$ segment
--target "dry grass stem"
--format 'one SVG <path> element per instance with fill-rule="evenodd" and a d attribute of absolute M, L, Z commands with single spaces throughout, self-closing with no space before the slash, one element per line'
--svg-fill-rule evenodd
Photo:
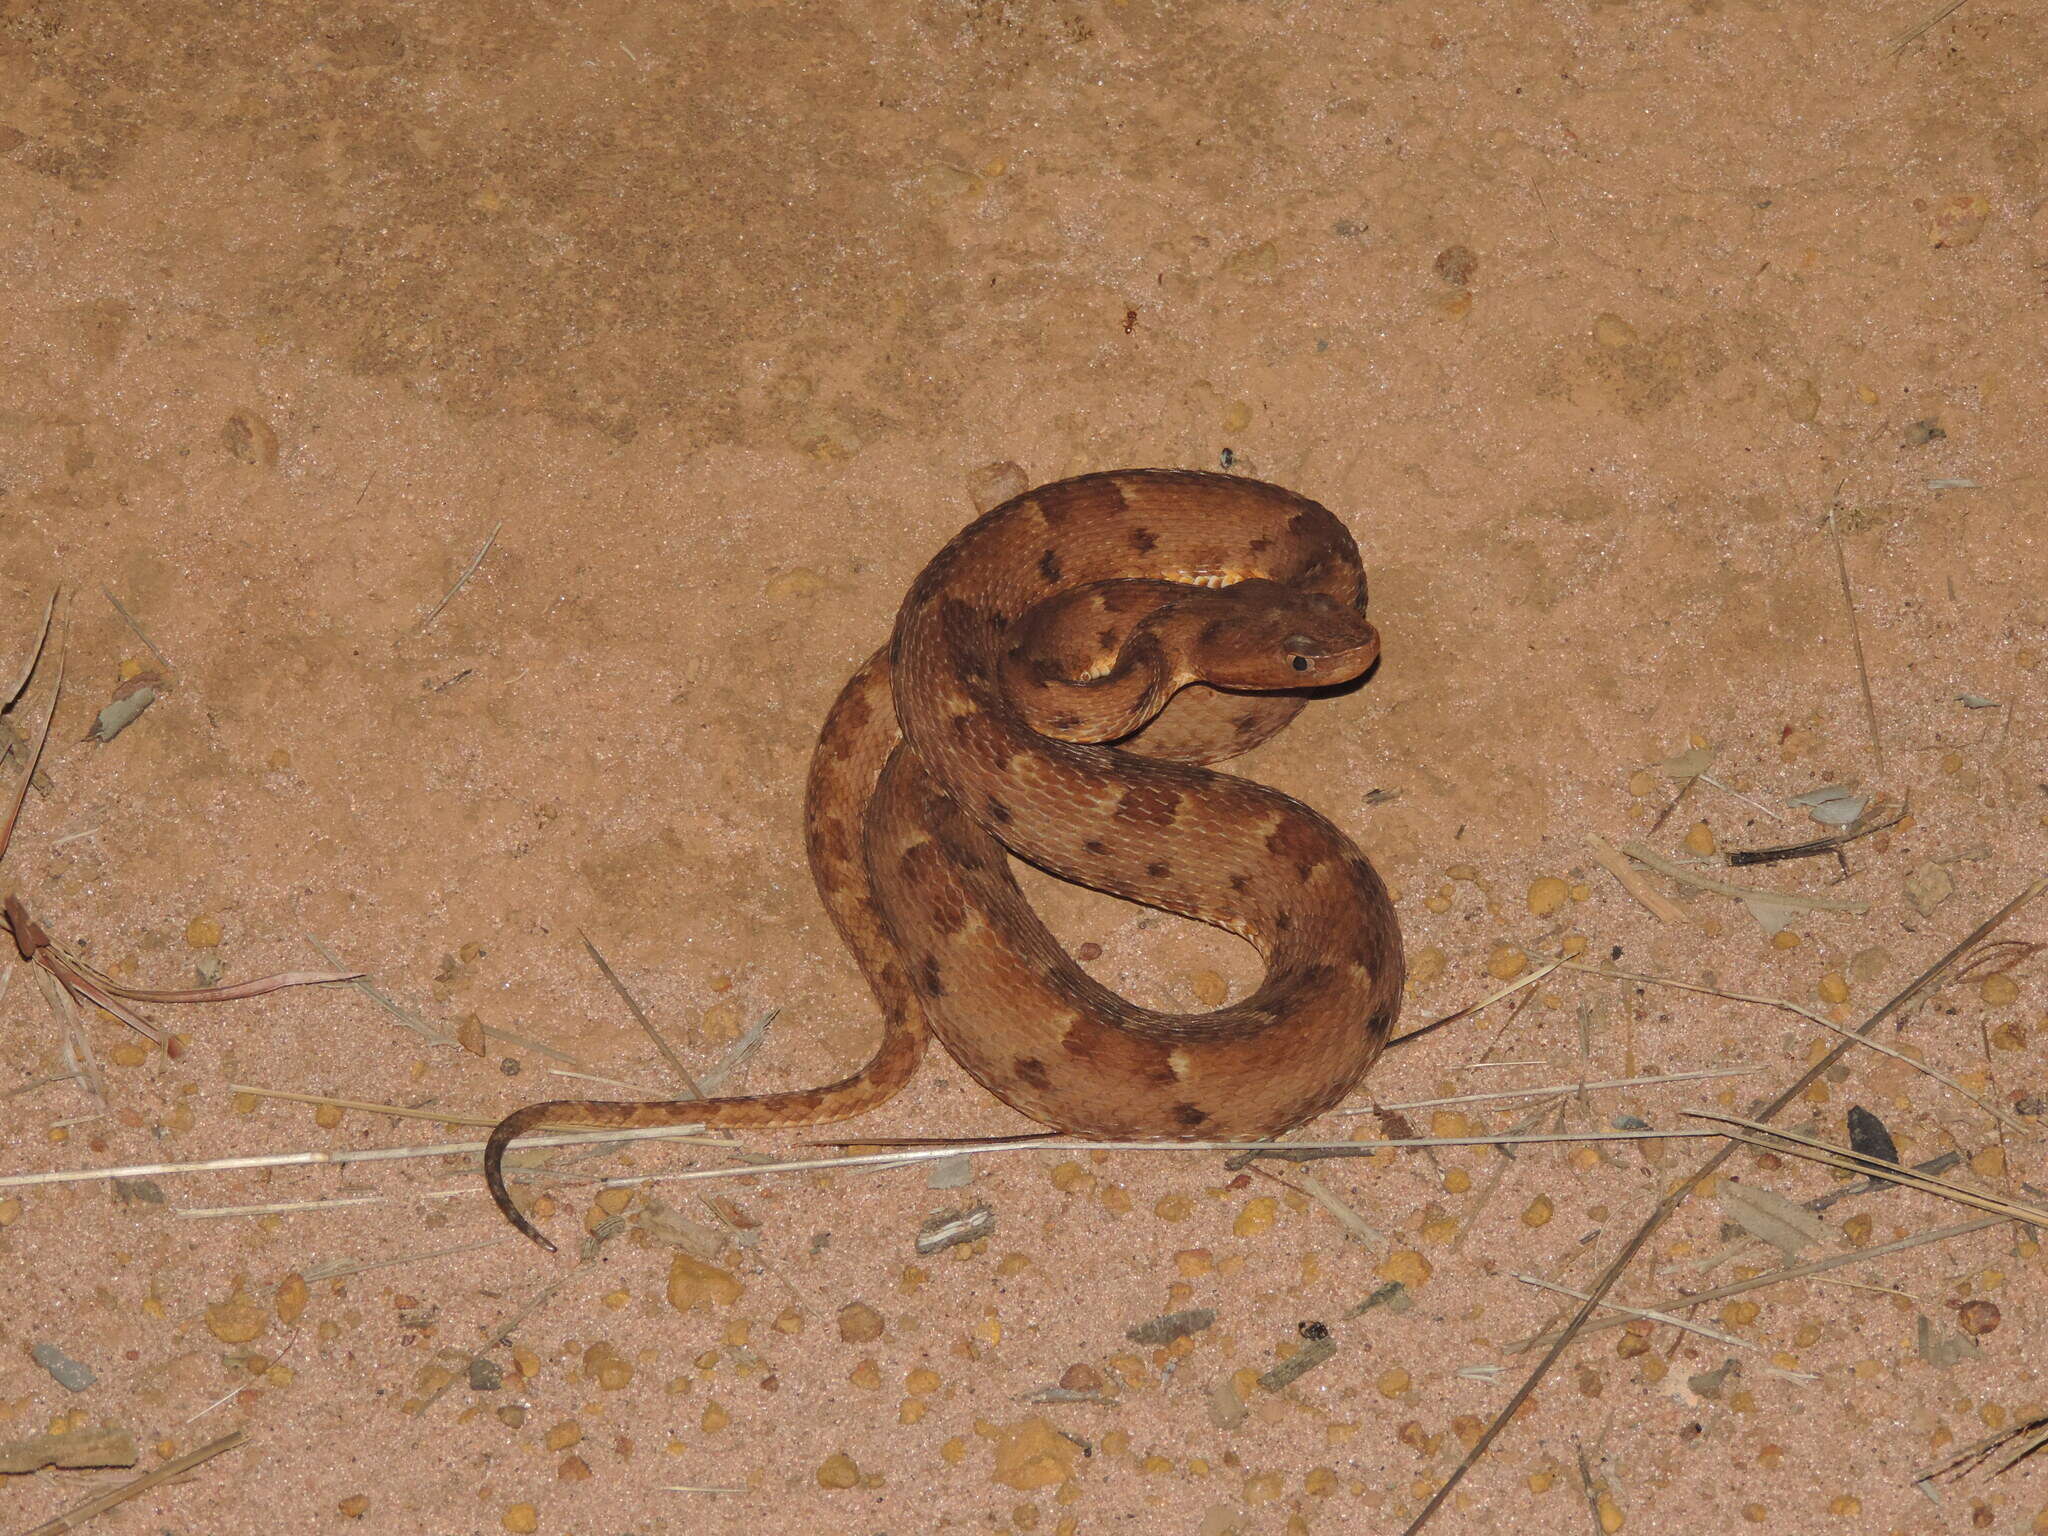
<path fill-rule="evenodd" d="M 1817 1276 L 1839 1267 L 1871 1262 L 1894 1253 L 2004 1225 L 2003 1217 L 1985 1217 L 1916 1234 L 1876 1246 L 1839 1253 L 1693 1293 L 1679 1293 L 1648 1303 L 1649 1308 L 1666 1311 L 1690 1308 L 1738 1296 L 1754 1290 Z M 1505 1353 L 1516 1354 L 1553 1345 L 1564 1336 L 1562 1330 L 1515 1341 L 1503 1347 Z M 1628 1318 L 1617 1316 L 1590 1322 L 1579 1332 L 1590 1333 L 1625 1324 Z"/>
<path fill-rule="evenodd" d="M 1738 1144 L 1731 1139 L 1666 1194 L 1608 1264 L 1584 1302 L 1541 1359 L 1406 1528 L 1403 1536 L 1417 1536 L 1502 1432 L 1571 1343 L 1588 1324 L 1595 1311 L 1654 1232 L 1681 1207 L 1702 1182 L 1713 1175 L 1731 1158 Z M 2037 878 L 1996 913 L 1986 919 L 1868 1018 L 1857 1033 L 1869 1035 L 1919 990 L 1943 975 L 2011 917 L 2048 888 L 2048 878 Z M 1767 1122 L 1794 1101 L 1850 1051 L 1852 1040 L 1841 1040 L 1758 1112 L 1756 1122 Z"/>
<path fill-rule="evenodd" d="M 1687 915 L 1676 904 L 1649 885 L 1647 881 L 1610 842 L 1596 833 L 1588 833 L 1586 839 L 1591 856 L 1619 882 L 1627 894 L 1664 923 L 1684 923 Z"/>
<path fill-rule="evenodd" d="M 1831 502 L 1827 515 L 1827 525 L 1835 559 L 1853 650 L 1867 726 L 1877 770 L 1881 773 L 1885 770 L 1885 758 L 1853 591 L 1834 507 Z M 1897 52 L 1914 38 L 1962 4 L 1965 0 L 1955 0 L 1948 8 L 1900 40 L 1893 51 Z"/>
<path fill-rule="evenodd" d="M 1860 900 L 1826 898 L 1738 886 L 1702 875 L 1682 864 L 1664 857 L 1639 843 L 1628 843 L 1621 851 L 1628 857 L 1660 874 L 1696 889 L 1741 901 L 1763 901 L 1782 907 L 1861 914 L 1869 910 L 1869 902 Z"/>
<path fill-rule="evenodd" d="M 1550 961 L 1511 982 L 1478 1001 L 1460 1008 L 1391 1040 L 1388 1048 L 1409 1043 L 1424 1035 L 1479 1013 L 1496 1002 L 1529 988 L 1557 969 L 1560 962 Z"/>
<path fill-rule="evenodd" d="M 1921 36 L 1960 9 L 1969 0 L 1949 0 L 1951 1 L 1925 20 L 1899 35 L 1887 48 L 1887 55 L 1896 57 Z M 1844 569 L 1843 579 L 1846 596 L 1847 590 L 1847 577 Z M 1831 531 L 1833 526 L 1833 514 L 1831 508 L 1830 515 Z M 1839 558 L 1839 539 L 1836 546 Z"/>
<path fill-rule="evenodd" d="M 1651 974 L 1616 971 L 1575 961 L 1563 961 L 1563 967 L 1590 975 L 1668 987 L 1792 1012 L 1844 1038 L 1905 1063 L 1955 1092 L 1998 1122 L 2021 1133 L 2034 1134 L 2034 1129 L 1963 1087 L 1959 1082 L 1920 1060 L 1830 1020 L 1816 1010 L 1788 1000 L 1738 992 Z"/>
<path fill-rule="evenodd" d="M 101 1493 L 25 1532 L 22 1536 L 63 1536 L 99 1515 L 164 1483 L 179 1477 L 213 1457 L 243 1444 L 247 1438 L 245 1430 L 237 1429 L 218 1439 L 165 1463 L 149 1473 Z"/>
<path fill-rule="evenodd" d="M 1752 1350 L 1761 1346 L 1723 1331 L 1664 1312 L 1639 1308 L 1611 1301 L 1601 1301 L 1601 1305 L 1622 1315 L 1623 1322 L 1630 1317 L 1639 1317 L 1711 1338 L 1732 1346 Z M 1587 1299 L 1587 1293 L 1536 1277 L 1509 1271 L 1507 1277 L 1535 1287 L 1583 1301 Z"/>
<path fill-rule="evenodd" d="M 1665 1083 L 1704 1080 L 1751 1074 L 1764 1070 L 1761 1066 L 1747 1066 L 1739 1068 L 1712 1069 L 1612 1080 L 1569 1082 L 1509 1091 L 1498 1091 L 1421 1101 L 1412 1101 L 1332 1112 L 1338 1115 L 1360 1115 L 1391 1111 L 1404 1111 L 1480 1102 L 1543 1096 L 1554 1094 L 1653 1085 Z"/>
<path fill-rule="evenodd" d="M 1643 1140 L 1696 1139 L 1719 1134 L 1651 1130 L 1488 1136 L 1292 1142 L 1256 1141 L 1098 1141 L 1033 1138 L 1004 1142 L 973 1141 L 949 1142 L 888 1152 L 617 1177 L 601 1181 L 608 1188 L 659 1182 L 725 1179 L 763 1174 L 903 1166 L 971 1151 L 977 1155 L 1028 1151 L 1221 1152 L 1248 1152 L 1264 1156 L 1362 1156 L 1376 1151 L 1461 1146 L 1493 1146 L 1534 1143 L 1576 1143 Z"/>
<path fill-rule="evenodd" d="M 1733 1139 L 1762 1150 L 1803 1158 L 1850 1172 L 1880 1178 L 2048 1231 L 2048 1210 L 2024 1205 L 1804 1135 L 1716 1112 L 1686 1109 L 1686 1115 L 1739 1127 L 1750 1135 L 1731 1133 Z"/>
<path fill-rule="evenodd" d="M 300 1166 L 339 1165 L 361 1162 L 394 1161 L 482 1153 L 483 1140 L 385 1148 L 264 1154 L 180 1163 L 139 1164 L 100 1169 L 76 1169 L 0 1176 L 0 1188 L 78 1182 L 112 1178 L 156 1177 L 195 1173 Z M 521 1152 L 547 1147 L 647 1140 L 695 1139 L 702 1127 L 659 1127 L 616 1131 L 589 1130 L 535 1135 L 522 1141 Z M 1696 1133 L 1662 1133 L 1676 1136 Z"/>
<path fill-rule="evenodd" d="M 49 598 L 33 644 L 15 681 L 4 695 L 0 695 L 0 711 L 11 711 L 29 685 L 44 653 L 53 624 L 54 612 L 60 589 L 53 589 Z"/>
<path fill-rule="evenodd" d="M 123 621 L 167 672 L 176 672 L 177 668 L 144 630 L 115 594 L 103 584 L 100 589 Z"/>
<path fill-rule="evenodd" d="M 389 1258 L 370 1260 L 343 1260 L 317 1265 L 305 1272 L 304 1278 L 310 1285 L 369 1271 L 412 1264 L 496 1246 L 517 1238 L 519 1234 L 510 1231 L 487 1238 L 440 1249 L 412 1253 Z"/>
<path fill-rule="evenodd" d="M 660 1033 L 637 1000 L 616 974 L 606 958 L 586 935 L 579 930 L 579 937 L 589 955 L 647 1035 L 663 1055 L 687 1092 L 686 1097 L 691 1100 L 701 1100 L 706 1097 L 678 1053 Z"/>
<path fill-rule="evenodd" d="M 502 519 L 493 528 L 475 556 L 450 588 L 415 626 L 415 633 L 423 633 L 474 576 L 486 557 L 503 527 Z"/>
<path fill-rule="evenodd" d="M 459 1043 L 421 1015 L 397 1003 L 368 979 L 369 972 L 352 972 L 352 983 L 360 992 L 402 1025 L 418 1034 L 430 1044 L 456 1047 Z M 317 939 L 305 935 L 305 941 L 331 966 L 338 970 L 343 969 L 341 962 Z"/>

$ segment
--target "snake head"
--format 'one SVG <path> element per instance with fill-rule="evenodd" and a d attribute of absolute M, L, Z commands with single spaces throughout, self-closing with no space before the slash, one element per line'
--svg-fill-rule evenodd
<path fill-rule="evenodd" d="M 1356 610 L 1323 593 L 1306 592 L 1264 579 L 1251 579 L 1206 595 L 1203 605 L 1209 611 L 1190 644 L 1186 665 L 1199 680 L 1223 688 L 1266 691 L 1338 685 L 1361 676 L 1379 657 L 1378 631 Z"/>

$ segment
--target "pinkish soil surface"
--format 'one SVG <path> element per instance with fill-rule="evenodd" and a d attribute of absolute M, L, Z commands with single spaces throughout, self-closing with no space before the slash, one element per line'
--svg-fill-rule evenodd
<path fill-rule="evenodd" d="M 183 1035 L 175 1060 L 96 1013 L 75 1027 L 103 1069 L 104 1101 L 66 1070 L 66 1026 L 18 965 L 0 1008 L 0 1175 L 463 1140 L 470 1128 L 237 1095 L 237 1084 L 479 1116 L 589 1088 L 562 1068 L 668 1091 L 673 1075 L 582 950 L 588 933 L 698 1072 L 779 1008 L 741 1091 L 825 1082 L 869 1049 L 874 1007 L 815 900 L 801 852 L 800 784 L 822 712 L 994 462 L 1039 479 L 1122 465 L 1234 466 L 1324 500 L 1359 534 L 1386 648 L 1379 675 L 1241 764 L 1349 829 L 1398 889 L 1419 1024 L 1560 949 L 1858 1021 L 2048 865 L 2042 420 L 2048 42 L 2029 6 L 1974 0 L 1896 51 L 1926 4 L 1190 5 L 66 4 L 0 5 L 0 684 L 61 584 L 70 667 L 50 751 L 4 876 L 59 940 L 115 976 L 162 988 L 317 964 L 310 935 L 483 1057 L 427 1040 L 345 987 L 153 1014 Z M 1584 1287 L 1708 1143 L 1445 1149 L 1236 1175 L 1215 1155 L 983 1156 L 961 1189 L 911 1170 L 643 1186 L 589 1263 L 510 1240 L 462 1158 L 0 1187 L 0 1441 L 113 1424 L 135 1432 L 144 1469 L 238 1427 L 248 1442 L 99 1521 L 124 1532 L 1046 1532 L 1397 1532 L 1535 1361 L 1511 1349 L 1571 1304 L 1512 1275 Z M 1693 1308 L 1668 1300 L 1787 1262 L 1741 1225 L 1840 1183 L 1826 1168 L 1741 1151 L 1723 1181 L 1652 1238 L 1615 1292 L 1720 1330 L 1589 1333 L 1434 1519 L 1435 1531 L 2048 1531 L 2048 1460 L 1915 1491 L 1914 1474 L 2048 1409 L 2048 1269 L 2036 1230 L 2001 1224 Z M 1564 972 L 1382 1063 L 1369 1088 L 1384 1103 L 1743 1066 L 1754 1074 L 1320 1122 L 1317 1135 L 1688 1124 L 1683 1109 L 1763 1100 L 1835 1038 L 1800 1013 Z M 1953 1181 L 2048 1206 L 2048 964 L 2008 948 L 1878 1032 L 1970 1093 L 1861 1048 L 1782 1117 L 1838 1144 L 1861 1104 L 1915 1161 L 1956 1152 Z M 1661 923 L 1590 860 L 1589 833 L 1675 855 L 1817 834 L 1788 796 L 1833 783 L 1911 804 L 1911 820 L 1830 858 L 1711 874 L 1868 907 L 1799 912 L 1775 941 L 1738 902 L 1649 877 L 1681 910 Z M 1236 941 L 1038 884 L 1056 924 L 1132 996 L 1188 1009 L 1256 978 Z M 1970 1220 L 1951 1200 L 1889 1189 L 1776 1229 L 1804 1263 Z M 862 1135 L 1014 1133 L 1018 1118 L 939 1058 Z M 0 1529 L 27 1530 L 131 1472 L 46 1471 L 0 1480 Z M 109 745 L 82 740 L 126 674 L 163 670 L 101 592 L 114 593 L 170 661 L 162 699 Z M 1881 748 L 1873 745 L 1825 511 L 1836 493 Z M 989 1239 L 921 1258 L 919 1222 L 982 1201 Z M 681 1169 L 671 1146 L 560 1159 L 576 1175 Z M 1336 1353 L 1276 1391 L 1259 1384 L 1314 1321 Z M 1214 1321 L 1177 1343 L 1133 1343 L 1133 1324 L 1201 1307 Z M 1717 754 L 1681 804 L 1656 765 L 1698 742 Z M 568 1182 L 548 1224 L 573 1237 L 594 1194 Z M 74 1392 L 31 1354 L 45 1344 L 91 1372 Z M 33 726 L 51 693 L 47 665 L 11 720 Z M 2048 941 L 2048 900 L 1999 935 Z M 474 578 L 420 627 L 497 527 Z"/>

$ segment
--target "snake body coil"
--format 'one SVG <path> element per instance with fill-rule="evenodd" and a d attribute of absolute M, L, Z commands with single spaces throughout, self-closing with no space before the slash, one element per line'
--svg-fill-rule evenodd
<path fill-rule="evenodd" d="M 806 793 L 809 858 L 823 900 L 883 1008 L 882 1044 L 859 1072 L 820 1089 L 704 1101 L 541 1103 L 514 1112 L 489 1137 L 484 1169 L 497 1205 L 528 1237 L 553 1248 L 512 1202 L 500 1169 L 505 1146 L 522 1132 L 545 1127 L 799 1126 L 845 1119 L 876 1107 L 909 1081 L 931 1032 L 975 1079 L 1027 1117 L 1069 1132 L 1105 1137 L 1249 1138 L 1278 1134 L 1340 1103 L 1378 1058 L 1397 1016 L 1404 973 L 1397 918 L 1380 877 L 1358 849 L 1324 817 L 1279 791 L 1202 766 L 1246 750 L 1284 728 L 1314 689 L 1358 678 L 1378 656 L 1356 542 L 1324 507 L 1273 486 L 1224 475 L 1145 470 L 1092 474 L 1030 490 L 977 519 L 945 546 L 911 586 L 889 643 L 853 676 L 826 718 Z M 1089 977 L 1046 929 L 1011 877 L 1006 852 L 1081 884 L 1238 933 L 1262 953 L 1267 975 L 1246 999 L 1214 1012 L 1179 1016 L 1138 1008 Z"/>

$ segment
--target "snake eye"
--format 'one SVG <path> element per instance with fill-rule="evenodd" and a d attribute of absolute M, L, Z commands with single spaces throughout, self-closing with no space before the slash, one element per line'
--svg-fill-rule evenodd
<path fill-rule="evenodd" d="M 1298 654 L 1291 657 L 1291 665 L 1295 671 L 1301 672 L 1309 669 L 1310 663 L 1307 657 Z"/>

